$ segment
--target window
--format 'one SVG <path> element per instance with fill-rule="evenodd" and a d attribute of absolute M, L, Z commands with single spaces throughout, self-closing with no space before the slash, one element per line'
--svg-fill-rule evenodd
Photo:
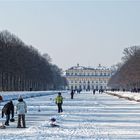
<path fill-rule="evenodd" d="M 73 86 L 71 86 L 71 90 L 73 90 Z"/>

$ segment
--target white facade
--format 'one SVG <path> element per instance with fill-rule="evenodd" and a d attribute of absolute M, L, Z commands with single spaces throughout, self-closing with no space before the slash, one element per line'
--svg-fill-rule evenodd
<path fill-rule="evenodd" d="M 97 90 L 101 89 L 105 90 L 103 89 L 108 89 L 107 85 L 108 83 L 109 78 L 111 77 L 112 73 L 111 69 L 103 67 L 100 65 L 96 68 L 90 68 L 77 65 L 77 66 L 72 67 L 67 70 L 66 71 L 66 76 L 68 83 L 68 89 L 72 90 L 73 89 L 78 90 L 76 89 L 87 90 L 93 90 L 93 89 Z"/>

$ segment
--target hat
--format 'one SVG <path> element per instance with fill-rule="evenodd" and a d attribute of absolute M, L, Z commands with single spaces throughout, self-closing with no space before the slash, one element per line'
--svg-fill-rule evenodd
<path fill-rule="evenodd" d="M 12 103 L 13 102 L 12 99 L 8 102 Z"/>
<path fill-rule="evenodd" d="M 20 94 L 18 99 L 23 99 L 21 95 Z"/>
<path fill-rule="evenodd" d="M 18 99 L 18 101 L 21 101 L 19 102 L 23 101 L 23 99 L 21 95 L 20 95 Z"/>
<path fill-rule="evenodd" d="M 49 119 L 53 122 L 55 122 L 57 120 L 54 118 Z"/>

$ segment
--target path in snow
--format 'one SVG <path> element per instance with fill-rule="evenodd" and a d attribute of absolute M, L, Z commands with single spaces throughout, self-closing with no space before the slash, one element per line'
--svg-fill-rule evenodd
<path fill-rule="evenodd" d="M 27 127 L 29 128 L 23 129 L 16 129 L 16 122 L 10 124 L 8 128 L 4 130 L 0 129 L 0 139 L 14 140 L 18 139 L 33 140 L 55 140 L 53 139 L 60 140 L 82 140 L 80 139 L 89 140 L 112 140 L 117 139 L 124 140 L 135 139 L 140 140 L 140 103 L 132 101 L 129 101 L 105 94 L 99 94 L 93 95 L 89 92 L 85 93 L 83 92 L 80 94 L 76 94 L 73 100 L 70 99 L 69 93 L 63 93 L 64 98 L 64 102 L 63 107 L 64 111 L 61 115 L 57 113 L 57 108 L 54 102 L 54 99 L 56 95 L 52 95 L 26 99 L 28 106 L 28 113 L 26 117 L 27 121 Z M 49 125 L 49 119 L 56 116 L 57 122 L 60 126 L 59 128 L 51 128 Z M 39 107 L 41 111 L 38 112 Z M 17 117 L 14 118 L 17 120 Z M 16 104 L 16 100 L 14 103 Z"/>

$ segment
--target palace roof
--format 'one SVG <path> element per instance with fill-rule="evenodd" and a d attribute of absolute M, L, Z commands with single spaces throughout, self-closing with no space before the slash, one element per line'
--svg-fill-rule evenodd
<path fill-rule="evenodd" d="M 68 69 L 69 70 L 108 70 L 110 69 L 104 66 L 101 66 L 99 63 L 99 66 L 95 68 L 89 67 L 80 66 L 79 64 L 76 66 L 74 66 Z"/>

